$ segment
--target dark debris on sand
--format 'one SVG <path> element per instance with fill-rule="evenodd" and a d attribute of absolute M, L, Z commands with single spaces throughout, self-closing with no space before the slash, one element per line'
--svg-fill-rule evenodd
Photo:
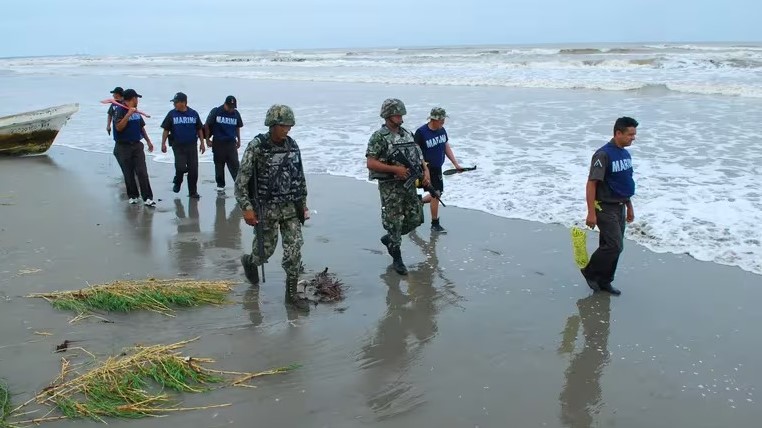
<path fill-rule="evenodd" d="M 343 300 L 345 297 L 346 286 L 333 274 L 328 272 L 327 266 L 322 272 L 318 273 L 306 284 L 305 289 L 310 294 L 315 297 L 317 302 L 324 303 L 335 302 Z"/>

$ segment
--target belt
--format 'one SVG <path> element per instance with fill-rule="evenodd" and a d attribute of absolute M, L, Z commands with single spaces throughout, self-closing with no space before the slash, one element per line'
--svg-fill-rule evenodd
<path fill-rule="evenodd" d="M 622 206 L 626 204 L 626 202 L 620 201 L 599 201 L 600 204 L 605 205 L 609 205 Z"/>

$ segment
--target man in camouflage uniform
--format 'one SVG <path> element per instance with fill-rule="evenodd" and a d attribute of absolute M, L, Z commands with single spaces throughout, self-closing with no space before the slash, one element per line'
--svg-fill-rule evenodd
<path fill-rule="evenodd" d="M 288 134 L 295 122 L 294 113 L 290 107 L 283 105 L 274 105 L 267 111 L 264 124 L 269 127 L 268 133 L 257 135 L 248 145 L 242 157 L 240 168 L 235 183 L 235 195 L 246 223 L 254 227 L 262 221 L 264 254 L 259 254 L 256 232 L 253 244 L 252 254 L 244 254 L 241 259 L 247 279 L 253 284 L 259 284 L 257 267 L 263 264 L 273 253 L 277 244 L 279 228 L 283 241 L 283 255 L 282 266 L 286 273 L 286 304 L 309 312 L 309 301 L 298 296 L 297 289 L 303 241 L 301 227 L 308 215 L 308 209 L 306 204 L 307 188 L 299 147 Z"/>
<path fill-rule="evenodd" d="M 380 115 L 386 123 L 370 137 L 366 153 L 370 180 L 378 180 L 382 209 L 382 225 L 388 233 L 380 239 L 393 259 L 393 267 L 401 275 L 407 275 L 407 269 L 401 258 L 401 237 L 412 231 L 423 222 L 423 207 L 415 186 L 406 187 L 405 183 L 411 171 L 407 167 L 391 160 L 399 151 L 411 165 L 422 167 L 424 174 L 422 185 L 428 186 L 430 182 L 428 169 L 424 161 L 422 152 L 409 131 L 401 126 L 403 122 L 402 116 L 406 114 L 406 108 L 400 99 L 386 99 L 382 105 Z"/>

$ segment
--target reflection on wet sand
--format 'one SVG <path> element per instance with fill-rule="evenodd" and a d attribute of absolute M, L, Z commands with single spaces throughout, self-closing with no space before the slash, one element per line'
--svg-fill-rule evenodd
<path fill-rule="evenodd" d="M 254 327 L 259 326 L 263 320 L 263 315 L 261 311 L 259 299 L 259 287 L 255 286 L 250 286 L 244 294 L 243 303 L 243 308 L 249 313 L 249 317 Z"/>
<path fill-rule="evenodd" d="M 126 216 L 126 225 L 131 231 L 133 236 L 137 237 L 138 249 L 142 252 L 150 254 L 152 251 L 152 242 L 153 224 L 155 209 L 134 205 L 129 205 L 125 204 L 123 208 Z"/>
<path fill-rule="evenodd" d="M 236 250 L 235 252 L 227 251 L 220 253 L 220 260 L 215 262 L 223 273 L 230 275 L 238 275 L 241 268 L 240 259 L 240 254 L 242 249 L 241 240 L 241 229 L 244 224 L 242 220 L 242 213 L 235 202 L 235 200 L 231 200 L 232 208 L 229 213 L 226 212 L 227 198 L 218 196 L 215 201 L 215 215 L 212 240 L 204 246 L 228 250 Z"/>
<path fill-rule="evenodd" d="M 610 295 L 593 294 L 576 302 L 580 314 L 570 316 L 567 320 L 559 353 L 572 355 L 580 324 L 581 322 L 584 338 L 584 347 L 577 353 L 572 356 L 569 366 L 565 373 L 565 383 L 559 398 L 561 406 L 560 418 L 563 425 L 570 428 L 588 428 L 593 426 L 593 422 L 603 405 L 600 381 L 603 370 L 610 361 L 607 345 L 609 335 L 610 303 Z"/>
<path fill-rule="evenodd" d="M 423 390 L 410 379 L 410 371 L 422 357 L 424 346 L 434 340 L 438 331 L 436 317 L 440 309 L 437 305 L 441 299 L 450 304 L 449 295 L 457 295 L 452 288 L 453 284 L 445 278 L 438 264 L 435 247 L 437 238 L 435 234 L 428 243 L 418 237 L 412 238 L 424 251 L 428 256 L 427 260 L 410 268 L 408 277 L 399 276 L 391 266 L 380 276 L 388 288 L 386 299 L 386 312 L 379 321 L 375 333 L 363 347 L 358 358 L 361 368 L 366 375 L 362 385 L 367 399 L 367 404 L 377 420 L 385 419 L 411 411 L 426 403 Z M 434 282 L 440 277 L 445 284 L 440 288 L 434 288 Z M 408 281 L 407 294 L 400 287 L 402 280 Z"/>
<path fill-rule="evenodd" d="M 177 234 L 172 240 L 170 244 L 170 251 L 175 257 L 179 272 L 183 274 L 193 275 L 199 271 L 203 256 L 199 233 L 200 229 L 198 204 L 198 200 L 194 199 L 188 199 L 188 215 L 186 218 L 185 208 L 183 202 L 179 199 L 174 200 L 177 225 Z"/>
<path fill-rule="evenodd" d="M 241 250 L 241 235 L 242 213 L 233 200 L 231 212 L 226 215 L 226 210 L 227 198 L 223 197 L 217 197 L 215 201 L 215 219 L 213 228 L 214 234 L 213 245 L 218 248 L 227 248 L 237 250 Z"/>

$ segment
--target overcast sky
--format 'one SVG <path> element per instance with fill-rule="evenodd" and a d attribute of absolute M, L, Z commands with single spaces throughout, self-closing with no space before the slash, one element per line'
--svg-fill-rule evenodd
<path fill-rule="evenodd" d="M 604 42 L 762 41 L 762 0 L 580 0 L 438 0 L 378 1 L 356 0 L 287 0 L 263 2 L 254 0 L 138 0 L 116 1 L 74 0 L 4 0 L 0 17 L 0 57 L 21 56 L 83 54 L 125 54 L 273 49 L 384 47 L 479 44 L 589 43 Z"/>

